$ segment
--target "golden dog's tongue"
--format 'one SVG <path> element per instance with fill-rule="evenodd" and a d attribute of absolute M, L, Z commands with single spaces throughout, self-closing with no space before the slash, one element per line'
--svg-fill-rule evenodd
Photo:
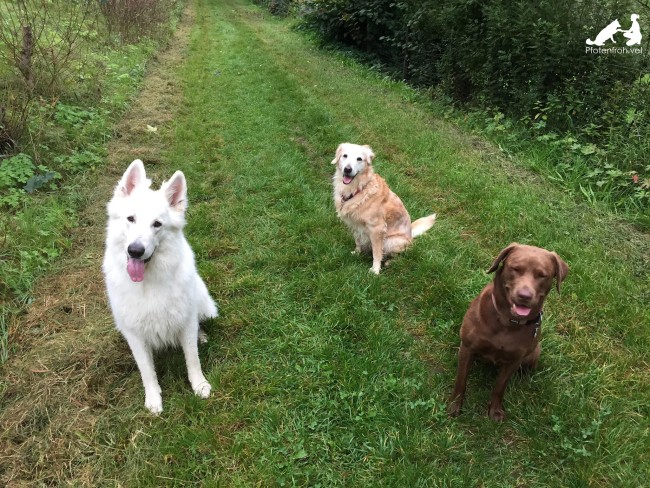
<path fill-rule="evenodd" d="M 349 184 L 352 180 L 352 178 L 348 176 L 343 176 L 342 180 L 345 185 Z"/>
<path fill-rule="evenodd" d="M 143 260 L 131 258 L 129 256 L 127 263 L 127 271 L 129 275 L 133 282 L 139 282 L 143 281 L 144 277 L 144 272 L 145 264 Z"/>
<path fill-rule="evenodd" d="M 523 317 L 528 316 L 531 312 L 532 309 L 527 307 L 520 306 L 513 304 L 512 309 L 513 314 Z"/>

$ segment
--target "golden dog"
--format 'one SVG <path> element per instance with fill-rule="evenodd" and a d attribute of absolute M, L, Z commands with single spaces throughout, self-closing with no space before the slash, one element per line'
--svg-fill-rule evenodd
<path fill-rule="evenodd" d="M 409 214 L 399 197 L 391 191 L 384 179 L 375 173 L 372 164 L 375 154 L 369 146 L 344 143 L 338 146 L 335 157 L 332 163 L 337 165 L 333 179 L 334 201 L 338 217 L 352 230 L 356 244 L 355 253 L 372 252 L 373 264 L 370 271 L 379 275 L 383 259 L 403 251 L 411 244 L 412 239 L 426 232 L 434 223 L 436 215 L 434 214 L 419 219 L 412 223 Z"/>

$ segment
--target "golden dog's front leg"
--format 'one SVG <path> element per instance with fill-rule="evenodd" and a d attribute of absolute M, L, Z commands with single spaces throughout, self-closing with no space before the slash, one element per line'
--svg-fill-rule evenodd
<path fill-rule="evenodd" d="M 354 235 L 355 241 L 355 250 L 351 252 L 353 253 L 351 254 L 361 254 L 362 250 L 362 241 L 360 237 L 356 234 Z"/>
<path fill-rule="evenodd" d="M 369 229 L 372 251 L 373 260 L 373 264 L 370 271 L 379 276 L 383 256 L 383 252 L 385 233 L 385 229 L 380 227 L 375 227 Z"/>

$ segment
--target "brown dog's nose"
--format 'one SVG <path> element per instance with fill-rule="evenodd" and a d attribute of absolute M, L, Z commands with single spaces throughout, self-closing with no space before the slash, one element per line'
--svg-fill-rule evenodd
<path fill-rule="evenodd" d="M 533 296 L 533 292 L 527 287 L 525 287 L 517 291 L 517 297 L 522 300 L 530 300 Z"/>

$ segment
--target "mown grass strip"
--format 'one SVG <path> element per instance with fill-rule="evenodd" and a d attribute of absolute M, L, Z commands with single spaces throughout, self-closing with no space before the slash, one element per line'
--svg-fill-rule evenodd
<path fill-rule="evenodd" d="M 201 349 L 202 362 L 215 394 L 207 401 L 196 400 L 187 384 L 180 352 L 158 358 L 166 411 L 157 419 L 142 412 L 142 393 L 136 371 L 125 371 L 119 395 L 99 409 L 90 437 L 93 454 L 73 464 L 72 473 L 90 473 L 90 478 L 147 486 L 196 483 L 212 486 L 290 485 L 329 486 L 641 486 L 648 472 L 648 364 L 645 358 L 648 345 L 648 238 L 610 217 L 580 205 L 535 176 L 506 161 L 488 145 L 436 119 L 425 102 L 405 86 L 387 81 L 339 56 L 319 51 L 283 22 L 240 0 L 195 0 L 196 21 L 186 62 L 177 69 L 185 94 L 172 133 L 162 133 L 169 150 L 152 171 L 157 181 L 179 168 L 188 176 L 190 201 L 187 232 L 206 282 L 220 305 L 222 317 L 209 325 L 210 343 Z M 486 404 L 495 373 L 489 367 L 474 368 L 463 415 L 452 422 L 443 409 L 454 379 L 459 325 L 468 303 L 489 279 L 483 272 L 499 250 L 513 240 L 555 249 L 572 267 L 561 296 L 551 295 L 544 330 L 542 369 L 531 375 L 516 375 L 505 397 L 509 420 L 499 425 L 486 419 Z M 376 168 L 402 198 L 413 217 L 438 211 L 437 225 L 377 278 L 367 273 L 371 262 L 350 254 L 354 240 L 337 219 L 331 201 L 331 161 L 336 144 L 346 140 L 371 144 L 377 153 Z"/>
<path fill-rule="evenodd" d="M 224 484 L 419 485 L 454 485 L 480 480 L 488 486 L 635 483 L 640 473 L 627 460 L 639 458 L 649 438 L 638 433 L 648 400 L 644 353 L 647 348 L 643 250 L 648 248 L 647 238 L 581 205 L 501 157 L 488 146 L 436 120 L 413 91 L 380 78 L 338 56 L 320 52 L 282 23 L 240 2 L 214 3 L 198 1 L 199 19 L 187 65 L 181 69 L 187 103 L 169 152 L 170 168 L 179 166 L 188 174 L 194 202 L 188 230 L 210 287 L 221 302 L 223 316 L 204 355 L 218 394 L 206 406 L 186 395 L 174 396 L 167 419 L 152 426 L 149 441 L 127 451 L 130 473 L 146 485 L 162 474 L 197 481 L 210 476 Z M 562 296 L 550 298 L 542 371 L 514 379 L 507 397 L 510 421 L 498 426 L 485 419 L 485 405 L 493 377 L 492 369 L 476 367 L 464 416 L 453 422 L 446 419 L 443 405 L 453 380 L 458 326 L 467 304 L 488 279 L 483 272 L 499 249 L 515 239 L 558 250 L 572 268 Z M 367 274 L 368 262 L 350 255 L 352 240 L 335 216 L 330 195 L 331 159 L 335 146 L 345 140 L 371 144 L 378 154 L 376 165 L 415 216 L 437 210 L 440 222 L 377 279 Z M 144 461 L 162 451 L 176 462 L 148 467 Z M 185 388 L 181 373 L 162 389 Z"/>

